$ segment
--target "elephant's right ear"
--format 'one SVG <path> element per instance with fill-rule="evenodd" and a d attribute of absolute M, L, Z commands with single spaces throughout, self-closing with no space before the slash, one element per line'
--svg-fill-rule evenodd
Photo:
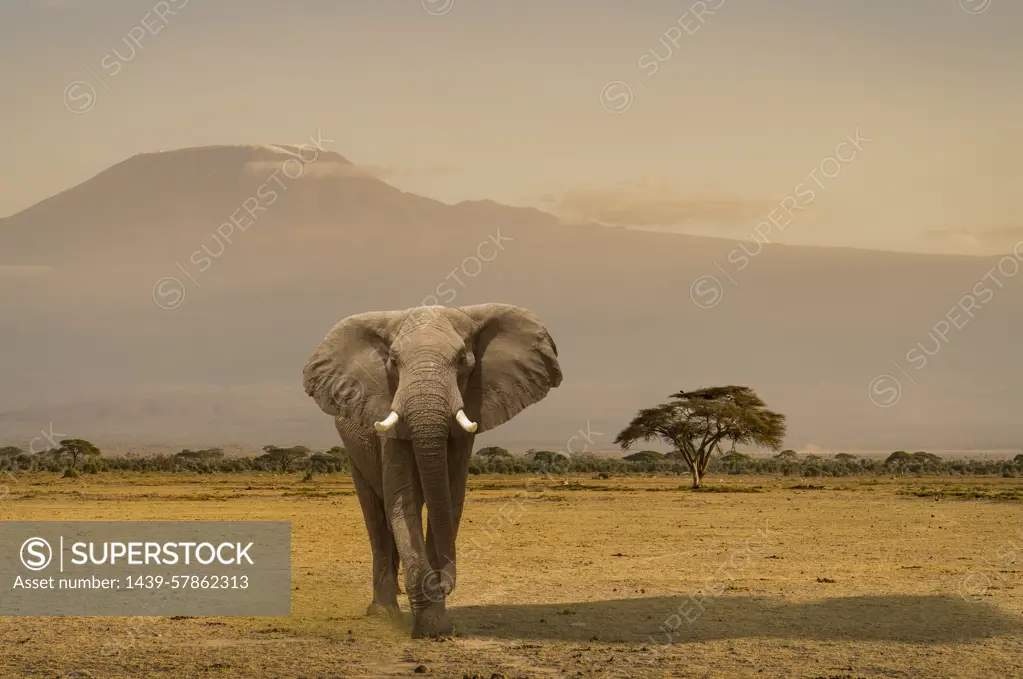
<path fill-rule="evenodd" d="M 374 423 L 387 417 L 391 409 L 394 389 L 389 383 L 386 365 L 393 336 L 405 312 L 370 312 L 345 318 L 332 329 L 316 349 L 303 370 L 305 392 L 314 399 L 322 410 L 329 415 L 356 421 L 371 429 Z"/>

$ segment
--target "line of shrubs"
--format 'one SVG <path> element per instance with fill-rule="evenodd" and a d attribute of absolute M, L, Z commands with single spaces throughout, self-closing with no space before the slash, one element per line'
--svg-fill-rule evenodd
<path fill-rule="evenodd" d="M 72 439 L 58 448 L 34 455 L 14 447 L 0 448 L 0 471 L 39 471 L 62 472 L 67 476 L 105 471 L 215 473 L 248 472 L 255 471 L 285 473 L 303 470 L 310 474 L 349 474 L 349 458 L 340 445 L 320 453 L 303 446 L 264 446 L 262 456 L 226 457 L 221 449 L 184 450 L 175 454 L 136 455 L 130 454 L 120 457 L 103 457 L 98 447 L 80 439 Z M 753 456 L 733 451 L 712 457 L 707 471 L 712 474 L 735 475 L 777 475 L 807 477 L 841 477 L 857 475 L 945 475 L 1023 477 L 1023 453 L 1010 460 L 951 460 L 930 453 L 897 451 L 883 459 L 859 458 L 847 452 L 825 457 L 787 450 L 770 457 Z M 637 452 L 618 459 L 583 453 L 569 456 L 557 451 L 531 450 L 522 456 L 515 456 L 503 448 L 491 445 L 475 452 L 469 466 L 470 474 L 593 473 L 605 475 L 639 473 L 686 476 L 690 473 L 687 464 L 678 457 L 650 450 Z"/>
<path fill-rule="evenodd" d="M 809 477 L 840 477 L 856 475 L 889 475 L 896 474 L 931 475 L 1001 476 L 1011 478 L 1023 476 L 1023 454 L 1018 454 L 1011 460 L 955 460 L 942 458 L 932 453 L 896 451 L 884 459 L 859 458 L 849 453 L 841 453 L 827 458 L 812 454 L 800 455 L 790 449 L 770 457 L 762 457 L 733 452 L 712 456 L 706 473 L 728 475 L 775 475 Z M 470 464 L 470 472 L 475 474 L 490 473 L 505 474 L 551 472 L 579 472 L 613 474 L 646 473 L 689 475 L 688 464 L 677 457 L 650 450 L 637 452 L 618 459 L 609 459 L 586 453 L 569 456 L 553 451 L 531 451 L 522 457 L 515 457 L 501 447 L 488 447 L 477 451 Z"/>
<path fill-rule="evenodd" d="M 222 473 L 261 471 L 284 473 L 300 470 L 322 473 L 349 473 L 348 459 L 340 445 L 324 452 L 315 452 L 304 446 L 283 447 L 266 445 L 261 456 L 226 457 L 220 448 L 193 450 L 187 449 L 175 454 L 134 455 L 130 454 L 118 457 L 103 457 L 97 447 L 85 454 L 72 454 L 63 446 L 32 455 L 15 447 L 0 448 L 0 471 L 39 471 L 62 472 L 69 477 L 106 471 Z"/>

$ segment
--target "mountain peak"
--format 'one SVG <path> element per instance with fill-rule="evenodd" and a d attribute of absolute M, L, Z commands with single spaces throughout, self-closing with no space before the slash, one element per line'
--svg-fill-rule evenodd
<path fill-rule="evenodd" d="M 139 153 L 132 156 L 124 162 L 136 162 L 149 159 L 214 162 L 219 161 L 231 162 L 282 161 L 291 156 L 307 163 L 314 158 L 319 162 L 326 161 L 352 166 L 353 164 L 337 152 L 318 148 L 311 141 L 299 144 L 258 144 L 212 145 L 170 149 Z"/>
<path fill-rule="evenodd" d="M 974 258 L 730 242 L 705 237 L 561 223 L 548 213 L 477 199 L 450 205 L 392 187 L 334 153 L 294 144 L 193 147 L 139 155 L 0 223 L 0 358 L 0 439 L 27 442 L 51 421 L 58 431 L 104 444 L 119 438 L 209 446 L 233 442 L 257 447 L 273 441 L 333 445 L 336 429 L 305 397 L 295 376 L 309 352 L 339 318 L 375 309 L 403 309 L 416 304 L 467 305 L 501 301 L 526 306 L 543 319 L 556 339 L 567 377 L 548 401 L 502 428 L 493 442 L 561 445 L 583 426 L 599 449 L 641 408 L 683 387 L 742 382 L 790 418 L 789 441 L 863 450 L 904 445 L 934 448 L 1003 447 L 1019 437 L 1018 412 L 1023 406 L 1017 339 L 1023 332 L 1023 312 L 1012 300 L 1023 294 L 1023 277 Z M 983 317 L 958 336 L 939 329 L 964 319 L 983 306 Z M 162 391 L 168 383 L 186 391 Z"/>

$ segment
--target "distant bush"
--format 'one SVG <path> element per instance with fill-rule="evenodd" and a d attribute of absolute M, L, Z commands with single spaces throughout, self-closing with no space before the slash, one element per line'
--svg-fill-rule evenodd
<path fill-rule="evenodd" d="M 345 472 L 349 471 L 347 456 L 327 453 L 317 453 L 309 456 L 309 465 L 312 470 L 321 473 L 330 473 Z"/>
<path fill-rule="evenodd" d="M 498 446 L 491 446 L 480 449 L 474 454 L 486 460 L 491 460 L 497 458 L 510 458 L 513 456 L 506 449 Z"/>
<path fill-rule="evenodd" d="M 320 453 L 303 446 L 265 446 L 263 455 L 228 457 L 218 448 L 145 456 L 130 454 L 118 457 L 101 457 L 94 454 L 80 455 L 77 467 L 72 467 L 70 456 L 56 450 L 34 454 L 10 448 L 0 448 L 0 471 L 35 471 L 64 473 L 68 468 L 86 474 L 113 471 L 180 473 L 202 474 L 260 472 L 289 473 L 298 471 L 329 475 L 350 473 L 349 459 L 340 446 Z M 1017 478 L 1023 476 L 1023 453 L 1009 460 L 980 460 L 944 459 L 931 453 L 897 451 L 885 459 L 858 459 L 846 452 L 830 457 L 783 452 L 772 457 L 763 457 L 734 452 L 711 456 L 707 474 L 761 476 L 779 475 L 809 478 L 833 477 L 911 475 L 918 476 L 990 476 Z M 592 453 L 565 454 L 559 451 L 533 450 L 526 456 L 499 453 L 473 455 L 469 464 L 469 474 L 554 474 L 581 473 L 596 475 L 650 474 L 689 476 L 686 462 L 651 451 L 642 451 L 623 458 L 600 457 Z"/>
<path fill-rule="evenodd" d="M 657 451 L 648 450 L 644 450 L 624 456 L 623 459 L 630 462 L 656 462 L 665 459 L 666 455 Z"/>
<path fill-rule="evenodd" d="M 300 461 L 304 461 L 311 451 L 304 446 L 294 446 L 287 448 L 277 447 L 279 446 L 268 445 L 263 448 L 265 454 L 255 459 L 257 462 L 261 463 L 264 467 L 286 473 L 291 469 L 298 468 Z"/>

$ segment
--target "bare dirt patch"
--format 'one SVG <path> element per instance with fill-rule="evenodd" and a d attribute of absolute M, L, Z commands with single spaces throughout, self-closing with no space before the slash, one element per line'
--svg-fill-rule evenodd
<path fill-rule="evenodd" d="M 1020 488 L 1012 479 L 826 479 L 714 478 L 707 485 L 733 492 L 690 492 L 677 477 L 568 478 L 567 486 L 514 477 L 473 477 L 459 542 L 459 586 L 449 604 L 457 636 L 441 641 L 410 640 L 407 619 L 390 622 L 362 615 L 371 595 L 369 546 L 350 480 L 334 475 L 299 484 L 299 476 L 219 475 L 197 480 L 174 476 L 104 474 L 74 479 L 20 477 L 0 509 L 2 520 L 289 520 L 293 525 L 292 617 L 284 618 L 0 618 L 0 677 L 300 677 L 313 678 L 415 676 L 420 665 L 436 677 L 752 677 L 847 678 L 1023 676 L 1023 545 L 1018 502 L 1005 501 Z"/>

